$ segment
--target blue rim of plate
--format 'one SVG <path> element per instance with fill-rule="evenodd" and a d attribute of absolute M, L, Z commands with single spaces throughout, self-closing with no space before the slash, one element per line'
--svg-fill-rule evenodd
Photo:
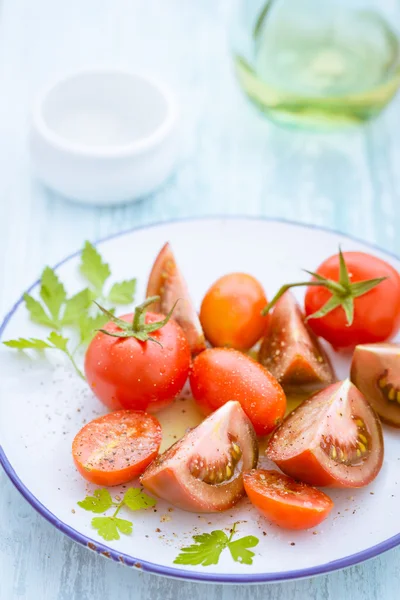
<path fill-rule="evenodd" d="M 114 561 L 152 573 L 172 578 L 202 582 L 223 583 L 235 584 L 244 583 L 250 584 L 279 582 L 316 576 L 352 566 L 375 557 L 399 545 L 400 541 L 400 533 L 363 551 L 320 565 L 316 567 L 272 573 L 244 574 L 220 574 L 185 570 L 156 564 L 127 555 L 82 534 L 59 519 L 40 502 L 30 491 L 20 479 L 0 446 L 0 462 L 5 472 L 16 488 L 35 510 L 55 527 L 76 542 Z M 302 228 L 319 230 L 327 233 L 339 235 L 385 254 L 389 257 L 400 260 L 398 256 L 364 240 L 327 227 L 288 220 L 281 218 L 275 218 L 240 215 L 209 215 L 211 216 L 192 217 L 162 221 L 131 228 L 103 238 L 95 242 L 95 245 L 141 230 L 174 224 L 185 223 L 190 221 L 233 220 L 263 221 L 280 223 Z M 0 340 L 9 321 L 23 301 L 23 295 L 6 315 L 0 327 Z M 53 268 L 57 268 L 80 254 L 80 250 L 71 254 L 56 264 Z M 37 280 L 25 293 L 30 293 L 41 281 Z"/>

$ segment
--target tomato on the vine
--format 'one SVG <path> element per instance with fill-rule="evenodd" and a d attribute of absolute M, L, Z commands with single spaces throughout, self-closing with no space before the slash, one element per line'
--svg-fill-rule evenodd
<path fill-rule="evenodd" d="M 87 350 L 85 360 L 85 371 L 87 380 L 95 395 L 105 404 L 112 409 L 124 408 L 154 412 L 169 404 L 182 389 L 188 376 L 190 366 L 191 356 L 189 344 L 180 326 L 170 317 L 172 310 L 167 317 L 153 313 L 145 313 L 145 309 L 155 298 L 150 298 L 136 309 L 134 314 L 128 314 L 118 318 L 109 313 L 110 320 L 98 334 L 94 337 Z"/>

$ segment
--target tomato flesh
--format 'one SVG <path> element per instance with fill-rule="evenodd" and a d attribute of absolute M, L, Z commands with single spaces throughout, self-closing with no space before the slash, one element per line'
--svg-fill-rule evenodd
<path fill-rule="evenodd" d="M 291 293 L 287 291 L 277 303 L 273 311 L 268 331 L 261 346 L 259 354 L 259 360 L 281 384 L 284 388 L 290 390 L 294 388 L 313 389 L 325 387 L 333 382 L 335 378 L 331 364 L 325 352 L 315 336 L 305 322 L 299 306 Z"/>
<path fill-rule="evenodd" d="M 148 467 L 141 479 L 142 485 L 156 495 L 184 510 L 195 512 L 216 512 L 226 510 L 234 505 L 244 494 L 242 471 L 256 467 L 258 457 L 258 446 L 256 436 L 253 428 L 238 402 L 228 402 L 161 455 L 157 460 Z"/>
<path fill-rule="evenodd" d="M 202 302 L 200 313 L 200 319 L 207 340 L 214 346 L 224 346 L 243 351 L 249 350 L 262 336 L 266 330 L 269 318 L 262 316 L 261 312 L 267 301 L 264 291 L 260 283 L 253 276 L 243 273 L 230 273 L 218 279 L 207 292 Z"/>
<path fill-rule="evenodd" d="M 243 474 L 245 490 L 251 502 L 268 520 L 280 527 L 293 530 L 301 530 L 315 527 L 326 519 L 333 507 L 333 501 L 321 491 L 304 483 L 298 482 L 287 476 L 274 470 L 254 470 Z"/>
<path fill-rule="evenodd" d="M 392 343 L 358 345 L 355 349 L 351 369 L 351 379 L 358 389 L 362 392 L 383 421 L 393 426 L 400 427 L 400 345 Z"/>
<path fill-rule="evenodd" d="M 343 254 L 348 270 L 351 283 L 375 278 L 386 277 L 379 285 L 363 295 L 354 299 L 354 317 L 353 322 L 349 327 L 343 308 L 339 307 L 321 318 L 309 319 L 308 323 L 316 335 L 324 338 L 336 348 L 354 347 L 359 344 L 381 342 L 391 337 L 400 329 L 400 276 L 393 267 L 381 259 L 362 252 L 345 252 Z M 305 297 L 305 312 L 308 317 L 321 308 L 331 298 L 331 293 L 323 287 L 308 287 Z M 336 255 L 329 258 L 320 265 L 317 270 L 318 274 L 335 281 L 339 281 L 339 257 Z"/>
<path fill-rule="evenodd" d="M 171 310 L 177 300 L 178 300 L 174 310 L 173 317 L 177 323 L 181 326 L 188 340 L 192 353 L 197 354 L 206 348 L 204 335 L 199 318 L 193 304 L 184 278 L 177 264 L 173 253 L 170 244 L 166 243 L 161 250 L 156 259 L 149 277 L 147 288 L 146 296 L 160 296 L 160 300 L 158 304 L 153 305 L 153 311 L 166 314 Z"/>
<path fill-rule="evenodd" d="M 162 437 L 161 426 L 154 416 L 138 411 L 120 410 L 96 419 L 85 425 L 74 438 L 72 446 L 73 459 L 78 470 L 85 479 L 97 485 L 110 486 L 118 485 L 130 481 L 145 470 L 158 453 Z"/>
<path fill-rule="evenodd" d="M 236 350 L 223 348 L 212 348 L 203 352 L 195 359 L 190 376 L 190 385 L 194 398 L 205 414 L 211 413 L 230 400 L 237 400 L 251 421 L 258 436 L 265 435 L 271 432 L 282 421 L 286 408 L 286 397 L 280 385 L 272 375 L 261 365 L 249 357 Z"/>
<path fill-rule="evenodd" d="M 371 482 L 380 471 L 383 460 L 383 438 L 381 425 L 377 416 L 365 398 L 349 380 L 332 385 L 308 399 L 290 414 L 272 437 L 267 447 L 266 454 L 269 459 L 275 462 L 285 474 L 312 485 L 339 487 L 361 487 Z"/>
<path fill-rule="evenodd" d="M 133 337 L 125 338 L 117 338 L 100 332 L 94 337 L 87 350 L 85 358 L 85 371 L 87 380 L 95 395 L 106 405 L 113 410 L 122 408 L 154 412 L 172 402 L 182 389 L 188 376 L 191 358 L 189 345 L 185 336 L 178 324 L 172 320 L 151 335 L 160 343 L 150 341 L 142 342 Z M 156 322 L 164 318 L 160 314 L 146 313 L 146 323 Z M 109 322 L 103 328 L 111 333 L 121 331 L 115 323 Z M 128 314 L 119 318 L 128 322 L 132 321 L 134 315 Z"/>

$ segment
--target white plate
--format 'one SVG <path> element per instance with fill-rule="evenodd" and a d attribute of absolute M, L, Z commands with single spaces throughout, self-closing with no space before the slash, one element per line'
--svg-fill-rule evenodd
<path fill-rule="evenodd" d="M 134 530 L 131 536 L 122 535 L 120 540 L 105 544 L 90 524 L 92 515 L 76 505 L 91 488 L 77 473 L 72 462 L 70 450 L 72 439 L 84 422 L 104 413 L 105 409 L 58 354 L 53 365 L 41 359 L 21 355 L 2 346 L 0 366 L 0 459 L 7 474 L 31 505 L 54 525 L 73 539 L 110 558 L 150 572 L 187 579 L 222 582 L 259 582 L 283 580 L 315 575 L 351 565 L 374 556 L 400 543 L 399 488 L 400 432 L 385 426 L 385 460 L 381 473 L 367 489 L 330 491 L 335 507 L 329 519 L 313 532 L 286 532 L 269 524 L 244 499 L 233 510 L 217 515 L 197 515 L 170 508 L 167 503 L 159 501 L 156 510 L 142 511 L 133 514 Z M 111 266 L 115 279 L 138 277 L 138 301 L 143 297 L 148 274 L 156 254 L 167 239 L 171 243 L 198 306 L 207 288 L 219 276 L 230 271 L 246 271 L 261 279 L 270 298 L 282 283 L 302 278 L 302 267 L 312 269 L 341 246 L 346 250 L 372 251 L 368 245 L 333 232 L 286 222 L 243 218 L 215 218 L 167 223 L 130 231 L 102 241 L 98 247 Z M 182 567 L 172 564 L 181 547 L 192 543 L 193 534 L 231 527 L 234 521 L 239 521 L 238 535 L 256 535 L 260 540 L 252 566 L 233 562 L 228 552 L 222 554 L 218 565 Z M 6 317 L 0 331 L 3 340 L 21 336 L 42 336 L 44 329 L 31 323 L 20 299 Z M 70 293 L 79 290 L 78 257 L 76 253 L 58 265 L 57 270 Z M 338 375 L 344 377 L 348 371 L 348 358 L 335 356 L 334 361 Z M 400 261 L 374 247 L 372 253 L 384 258 L 400 271 Z M 187 410 L 188 423 L 198 418 L 194 410 Z M 161 417 L 163 424 L 172 419 L 170 410 Z M 181 400 L 176 408 L 180 413 L 184 405 Z"/>

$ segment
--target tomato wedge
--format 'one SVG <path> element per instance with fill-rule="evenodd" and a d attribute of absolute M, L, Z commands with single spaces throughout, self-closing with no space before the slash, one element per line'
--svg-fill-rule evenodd
<path fill-rule="evenodd" d="M 316 389 L 325 387 L 333 382 L 335 378 L 329 359 L 316 337 L 306 323 L 300 308 L 293 295 L 288 291 L 278 301 L 273 311 L 268 331 L 261 346 L 259 354 L 259 360 L 281 384 L 285 390 L 297 389 L 300 387 L 304 389 Z"/>
<path fill-rule="evenodd" d="M 72 446 L 73 459 L 78 470 L 85 479 L 97 485 L 113 486 L 128 482 L 138 475 L 142 473 L 158 453 L 162 438 L 161 425 L 154 416 L 139 411 L 119 410 L 96 419 L 85 425 L 74 438 Z"/>
<path fill-rule="evenodd" d="M 270 521 L 283 528 L 294 530 L 299 530 L 313 528 L 326 519 L 333 507 L 333 502 L 325 493 L 304 483 L 298 482 L 287 476 L 274 470 L 253 470 L 243 474 L 245 490 L 252 504 Z"/>
<path fill-rule="evenodd" d="M 190 346 L 193 355 L 195 355 L 202 351 L 206 348 L 205 339 L 198 315 L 192 301 L 184 278 L 177 264 L 173 253 L 170 244 L 166 243 L 157 256 L 152 268 L 149 278 L 146 293 L 147 297 L 156 296 L 160 296 L 160 302 L 153 305 L 153 311 L 166 314 L 171 310 L 177 300 L 179 300 L 175 308 L 173 316 L 174 320 L 182 327 Z"/>
<path fill-rule="evenodd" d="M 362 487 L 371 482 L 378 474 L 382 466 L 384 453 L 382 429 L 379 419 L 366 399 L 348 379 L 331 385 L 304 402 L 289 415 L 273 435 L 267 447 L 266 454 L 284 473 L 294 478 L 316 486 L 349 487 Z"/>

